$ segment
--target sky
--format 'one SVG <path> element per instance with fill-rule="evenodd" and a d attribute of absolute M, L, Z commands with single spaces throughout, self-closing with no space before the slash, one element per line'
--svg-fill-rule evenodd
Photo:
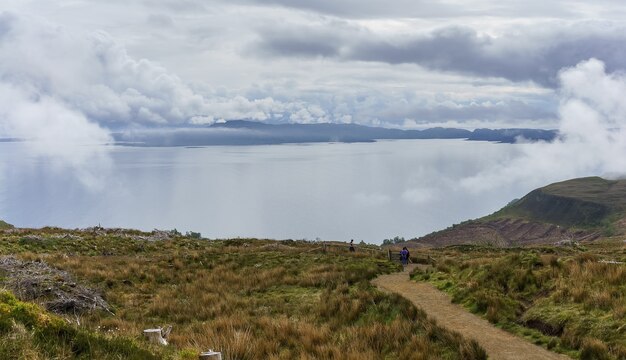
<path fill-rule="evenodd" d="M 280 123 L 309 123 L 330 122 L 417 129 L 438 126 L 470 128 L 485 127 L 495 128 L 512 127 L 559 128 L 562 91 L 560 73 L 592 58 L 602 62 L 607 74 L 621 73 L 626 65 L 626 5 L 621 1 L 529 0 L 525 1 L 317 0 L 211 0 L 58 0 L 0 0 L 0 91 L 4 108 L 0 114 L 0 135 L 8 137 L 32 136 L 35 128 L 63 129 L 70 120 L 76 128 L 74 135 L 105 142 L 112 129 L 204 125 L 224 120 L 243 119 Z M 32 113 L 46 113 L 44 118 L 33 119 Z"/>

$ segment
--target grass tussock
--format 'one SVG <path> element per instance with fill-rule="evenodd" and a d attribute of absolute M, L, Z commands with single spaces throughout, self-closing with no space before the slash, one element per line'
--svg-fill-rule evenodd
<path fill-rule="evenodd" d="M 5 291 L 0 291 L 0 358 L 5 359 L 71 359 L 75 358 L 122 359 L 159 359 L 157 355 L 139 345 L 133 340 L 123 337 L 113 337 L 95 333 L 73 326 L 63 319 L 47 312 L 37 305 L 19 301 L 11 294 Z"/>
<path fill-rule="evenodd" d="M 433 259 L 431 268 L 417 271 L 413 274 L 415 279 L 430 281 L 441 289 L 450 293 L 454 301 L 462 304 L 474 312 L 482 315 L 491 322 L 511 331 L 519 333 L 539 345 L 583 359 L 626 359 L 626 267 L 623 263 L 626 259 L 626 249 L 622 241 L 601 241 L 579 249 L 552 247 L 524 249 L 509 249 L 457 247 L 428 251 L 428 256 Z"/>
<path fill-rule="evenodd" d="M 244 239 L 212 241 L 176 236 L 160 241 L 145 241 L 146 234 L 120 231 L 72 231 L 50 228 L 5 233 L 0 245 L 0 253 L 15 253 L 24 260 L 40 260 L 72 274 L 77 280 L 101 291 L 115 315 L 99 310 L 79 317 L 81 331 L 108 339 L 128 339 L 145 347 L 161 358 L 196 359 L 198 353 L 210 349 L 221 351 L 224 359 L 324 359 L 333 358 L 356 359 L 483 359 L 487 356 L 478 345 L 436 325 L 405 299 L 375 290 L 368 281 L 379 274 L 398 270 L 398 265 L 388 262 L 383 254 L 376 256 L 364 251 L 353 254 L 342 248 L 319 249 L 320 245 L 301 241 L 278 242 Z M 153 350 L 140 336 L 142 329 L 173 324 L 169 348 Z M 77 321 L 70 315 L 67 320 Z M 70 354 L 63 358 L 75 358 Z"/>

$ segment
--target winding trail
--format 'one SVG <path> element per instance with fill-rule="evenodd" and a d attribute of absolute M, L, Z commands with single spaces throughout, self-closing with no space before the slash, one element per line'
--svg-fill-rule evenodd
<path fill-rule="evenodd" d="M 431 317 L 435 319 L 439 325 L 462 334 L 464 337 L 476 340 L 486 351 L 490 359 L 524 360 L 533 359 L 562 360 L 571 358 L 564 355 L 554 353 L 530 343 L 523 339 L 495 327 L 487 321 L 467 311 L 460 306 L 451 302 L 449 296 L 428 283 L 411 281 L 408 274 L 417 265 L 409 265 L 404 272 L 382 275 L 371 281 L 376 286 L 382 290 L 396 293 L 404 297 L 423 310 Z"/>

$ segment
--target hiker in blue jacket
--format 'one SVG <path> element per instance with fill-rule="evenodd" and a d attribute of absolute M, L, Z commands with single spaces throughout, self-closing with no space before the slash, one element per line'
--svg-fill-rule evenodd
<path fill-rule="evenodd" d="M 400 255 L 401 261 L 403 266 L 406 266 L 408 264 L 409 254 L 407 247 L 402 247 L 404 248 L 400 251 Z"/>

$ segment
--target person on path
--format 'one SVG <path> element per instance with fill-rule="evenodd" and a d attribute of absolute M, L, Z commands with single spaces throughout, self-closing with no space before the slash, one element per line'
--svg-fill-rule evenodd
<path fill-rule="evenodd" d="M 351 252 L 355 252 L 354 243 L 353 245 L 354 240 L 352 239 L 351 238 L 349 250 Z"/>
<path fill-rule="evenodd" d="M 409 251 L 408 251 L 407 247 L 403 247 L 403 248 L 400 252 L 400 256 L 403 267 L 407 266 L 408 262 Z"/>

